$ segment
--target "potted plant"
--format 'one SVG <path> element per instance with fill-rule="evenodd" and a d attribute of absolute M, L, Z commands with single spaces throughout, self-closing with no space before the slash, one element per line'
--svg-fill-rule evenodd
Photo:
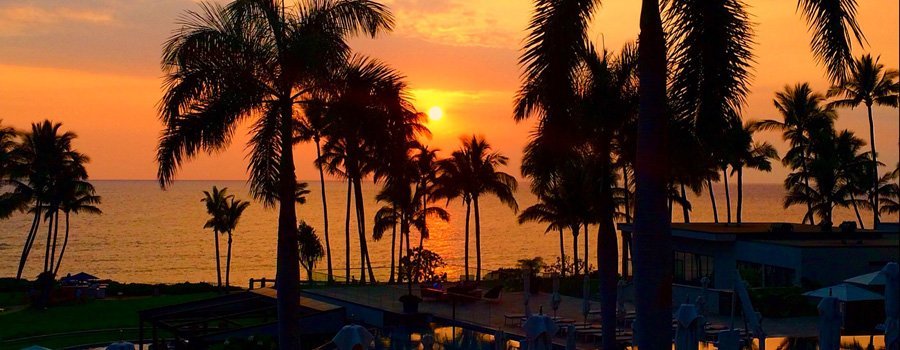
<path fill-rule="evenodd" d="M 439 254 L 423 248 L 415 248 L 407 252 L 409 253 L 400 260 L 400 271 L 405 275 L 408 286 L 408 293 L 400 297 L 399 300 L 403 305 L 403 313 L 418 313 L 418 304 L 423 300 L 412 293 L 412 285 L 421 281 L 433 282 L 441 280 L 442 276 L 437 274 L 436 270 L 446 264 Z"/>

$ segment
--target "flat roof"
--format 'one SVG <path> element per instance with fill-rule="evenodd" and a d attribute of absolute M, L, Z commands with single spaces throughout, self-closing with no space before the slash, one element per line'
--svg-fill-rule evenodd
<path fill-rule="evenodd" d="M 813 239 L 791 240 L 757 240 L 754 242 L 776 244 L 795 247 L 806 248 L 823 248 L 846 247 L 877 248 L 883 248 L 887 247 L 900 248 L 900 240 L 887 238 L 870 238 L 866 239 Z"/>
<path fill-rule="evenodd" d="M 845 240 L 855 242 L 859 240 L 867 241 L 875 240 L 878 242 L 872 242 L 873 246 L 882 246 L 898 240 L 894 239 L 884 239 L 884 232 L 867 229 L 857 229 L 852 232 L 842 232 L 839 227 L 833 227 L 830 232 L 823 230 L 821 226 L 817 225 L 771 222 L 751 222 L 742 224 L 730 223 L 671 223 L 673 237 L 708 241 L 731 242 L 738 240 L 794 242 L 796 246 L 846 246 L 840 241 Z M 618 228 L 624 232 L 633 232 L 633 224 L 620 224 Z M 791 225 L 791 231 L 777 231 L 776 225 Z M 862 246 L 869 246 L 869 243 L 863 243 Z"/>

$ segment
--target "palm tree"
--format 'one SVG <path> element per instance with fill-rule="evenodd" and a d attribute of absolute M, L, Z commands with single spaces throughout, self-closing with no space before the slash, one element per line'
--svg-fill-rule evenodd
<path fill-rule="evenodd" d="M 250 202 L 241 200 L 237 200 L 232 196 L 229 201 L 225 204 L 223 209 L 224 213 L 223 224 L 222 228 L 224 233 L 228 235 L 227 242 L 225 278 L 226 292 L 230 286 L 230 271 L 233 241 L 233 233 L 239 222 L 240 218 L 245 210 L 249 207 Z M 299 185 L 305 185 L 305 183 L 298 184 L 298 189 L 302 187 Z M 303 199 L 301 195 L 298 199 Z"/>
<path fill-rule="evenodd" d="M 489 143 L 485 139 L 474 136 L 464 140 L 462 148 L 468 156 L 473 172 L 473 185 L 471 194 L 473 206 L 475 227 L 476 269 L 476 281 L 481 281 L 481 233 L 479 199 L 484 195 L 493 195 L 515 212 L 519 209 L 513 193 L 517 190 L 518 183 L 514 177 L 497 169 L 507 164 L 508 158 L 498 152 L 493 152 Z"/>
<path fill-rule="evenodd" d="M 327 270 L 327 281 L 330 283 L 334 282 L 332 260 L 329 235 L 329 225 L 324 175 L 324 169 L 319 161 L 322 157 L 321 142 L 324 137 L 330 121 L 325 117 L 325 105 L 324 101 L 314 101 L 307 103 L 304 110 L 306 117 L 296 123 L 299 142 L 312 140 L 315 144 L 316 148 L 316 160 L 314 163 L 318 171 L 321 187 L 321 196 L 323 208 L 324 228 L 325 250 Z"/>
<path fill-rule="evenodd" d="M 419 144 L 414 149 L 416 153 L 412 156 L 417 179 L 415 187 L 418 195 L 421 201 L 420 207 L 423 211 L 423 213 L 427 211 L 429 201 L 435 201 L 430 196 L 434 190 L 434 186 L 437 176 L 438 168 L 437 155 L 438 149 L 430 149 L 427 145 Z M 422 216 L 424 230 L 420 230 L 420 236 L 419 247 L 421 248 L 425 238 L 428 238 L 427 222 L 427 215 Z"/>
<path fill-rule="evenodd" d="M 873 185 L 878 183 L 877 158 L 874 135 L 874 123 L 872 113 L 872 105 L 878 105 L 898 108 L 898 94 L 900 94 L 900 82 L 897 81 L 898 73 L 896 69 L 886 69 L 879 61 L 880 57 L 872 58 L 871 54 L 864 54 L 850 65 L 847 79 L 840 81 L 827 92 L 829 97 L 841 96 L 841 98 L 828 104 L 834 107 L 846 107 L 855 108 L 862 104 L 866 106 L 868 115 L 871 155 L 870 176 Z M 878 225 L 879 219 L 878 189 L 874 187 L 869 191 L 873 210 L 874 227 Z"/>
<path fill-rule="evenodd" d="M 48 227 L 45 251 L 44 272 L 52 272 L 51 256 L 55 254 L 55 244 L 53 230 L 55 221 L 58 233 L 58 212 L 64 197 L 66 185 L 76 181 L 83 181 L 87 179 L 87 173 L 83 165 L 88 161 L 87 157 L 72 148 L 72 142 L 77 136 L 71 132 L 60 132 L 61 124 L 46 121 L 31 124 L 31 130 L 21 135 L 21 142 L 12 149 L 6 156 L 11 162 L 6 170 L 9 178 L 4 182 L 11 187 L 11 191 L 3 196 L 3 210 L 5 217 L 14 210 L 27 211 L 33 214 L 32 224 L 25 240 L 17 271 L 17 279 L 21 277 L 30 252 L 36 240 L 42 216 L 48 223 Z"/>
<path fill-rule="evenodd" d="M 391 29 L 394 20 L 385 6 L 371 0 L 345 0 L 303 1 L 289 10 L 275 0 L 236 0 L 223 7 L 216 5 L 202 5 L 201 12 L 187 12 L 175 33 L 164 46 L 162 64 L 167 77 L 166 91 L 160 105 L 160 112 L 165 128 L 158 147 L 157 161 L 159 165 L 158 177 L 162 186 L 170 185 L 179 166 L 202 151 L 213 153 L 226 147 L 237 124 L 253 116 L 250 163 L 251 193 L 267 207 L 279 204 L 277 271 L 278 289 L 277 306 L 279 318 L 278 336 L 280 349 L 299 349 L 298 299 L 299 295 L 299 255 L 296 241 L 295 180 L 293 154 L 294 106 L 310 97 L 309 92 L 328 80 L 333 67 L 338 66 L 348 57 L 347 37 L 357 34 L 373 35 Z"/>
<path fill-rule="evenodd" d="M 469 262 L 470 250 L 470 222 L 472 198 L 473 179 L 474 175 L 469 156 L 462 147 L 452 153 L 451 157 L 439 161 L 438 165 L 440 174 L 436 179 L 436 183 L 435 190 L 433 194 L 434 198 L 442 198 L 447 200 L 448 204 L 452 200 L 460 198 L 466 207 L 465 228 L 464 268 L 465 274 L 465 278 L 468 282 L 470 274 Z"/>
<path fill-rule="evenodd" d="M 814 92 L 808 83 L 801 83 L 793 86 L 786 86 L 783 91 L 777 93 L 773 103 L 781 116 L 782 120 L 767 119 L 754 123 L 754 129 L 765 130 L 777 130 L 782 131 L 784 140 L 788 141 L 791 147 L 782 159 L 782 163 L 798 171 L 799 176 L 794 179 L 803 182 L 805 187 L 809 187 L 809 178 L 806 177 L 808 164 L 811 160 L 811 147 L 813 135 L 821 130 L 833 130 L 833 123 L 837 116 L 835 112 L 831 107 L 824 105 L 825 99 L 824 95 Z M 803 219 L 804 223 L 808 222 L 813 223 L 813 212 L 810 204 Z"/>
<path fill-rule="evenodd" d="M 16 140 L 20 134 L 13 128 L 0 124 L 0 180 L 5 180 L 8 175 L 10 169 L 14 163 L 12 157 L 14 153 L 13 151 L 17 144 Z M 5 218 L 12 213 L 12 210 L 3 210 L 4 208 L 0 207 L 0 218 Z M 2 123 L 2 119 L 0 119 L 0 123 Z"/>
<path fill-rule="evenodd" d="M 301 221 L 298 226 L 298 249 L 300 253 L 300 263 L 307 272 L 307 279 L 309 282 L 313 282 L 313 271 L 316 263 L 324 257 L 325 253 L 321 243 L 313 228 L 304 221 Z"/>
<path fill-rule="evenodd" d="M 569 204 L 558 189 L 549 191 L 548 193 L 539 197 L 540 202 L 524 209 L 518 217 L 519 224 L 530 222 L 538 222 L 547 224 L 545 233 L 552 231 L 557 231 L 559 235 L 560 256 L 561 266 L 561 276 L 566 277 L 565 251 L 563 231 L 572 227 L 571 223 L 575 220 L 570 213 Z M 577 238 L 574 243 L 577 245 Z"/>
<path fill-rule="evenodd" d="M 84 213 L 96 215 L 102 214 L 102 212 L 97 206 L 101 201 L 101 197 L 96 195 L 93 185 L 86 181 L 69 181 L 69 183 L 65 188 L 61 203 L 61 208 L 65 217 L 65 230 L 63 242 L 57 259 L 55 267 L 52 274 L 57 275 L 65 252 L 69 241 L 70 225 L 70 215 L 75 214 Z"/>
<path fill-rule="evenodd" d="M 858 152 L 865 143 L 847 130 L 837 133 L 830 129 L 816 133 L 810 148 L 813 157 L 806 170 L 807 174 L 791 173 L 785 181 L 788 191 L 784 203 L 785 208 L 797 204 L 805 204 L 811 206 L 814 214 L 818 216 L 823 227 L 829 228 L 833 225 L 832 215 L 833 209 L 837 206 L 847 207 L 851 205 L 850 192 L 854 190 L 852 181 L 856 173 L 864 169 L 866 164 L 870 164 L 867 156 Z M 800 176 L 805 176 L 813 180 L 811 186 L 795 179 Z"/>
<path fill-rule="evenodd" d="M 217 286 L 220 290 L 222 287 L 221 265 L 220 261 L 219 234 L 226 232 L 227 220 L 227 212 L 228 200 L 233 200 L 233 195 L 227 195 L 227 188 L 219 189 L 214 185 L 211 191 L 203 191 L 204 197 L 201 201 L 205 203 L 206 210 L 210 217 L 204 225 L 204 228 L 212 228 L 214 235 L 216 262 Z"/>
<path fill-rule="evenodd" d="M 896 179 L 900 178 L 900 164 L 899 162 L 894 171 L 884 174 L 880 180 L 879 191 L 884 200 L 884 204 L 881 206 L 880 210 L 883 215 L 900 213 L 900 186 Z"/>
<path fill-rule="evenodd" d="M 734 150 L 738 152 L 732 153 L 731 159 L 732 175 L 737 174 L 737 196 L 736 219 L 737 224 L 742 224 L 743 192 L 743 172 L 744 168 L 754 169 L 767 172 L 771 172 L 772 168 L 770 159 L 779 159 L 776 148 L 767 142 L 753 142 L 754 127 L 755 123 L 751 121 L 747 123 L 741 128 L 733 128 L 732 134 L 729 138 L 729 143 L 735 144 Z"/>

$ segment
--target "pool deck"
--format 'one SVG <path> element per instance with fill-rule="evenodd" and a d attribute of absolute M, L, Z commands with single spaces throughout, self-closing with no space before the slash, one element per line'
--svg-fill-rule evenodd
<path fill-rule="evenodd" d="M 525 332 L 517 321 L 505 316 L 524 313 L 524 294 L 520 292 L 503 292 L 499 302 L 491 302 L 483 300 L 456 302 L 454 315 L 454 303 L 450 301 L 426 300 L 419 305 L 419 311 L 441 319 L 451 320 L 492 333 L 499 329 L 516 338 L 524 338 Z M 302 292 L 310 297 L 330 302 L 337 301 L 355 304 L 364 307 L 398 314 L 402 314 L 402 305 L 399 301 L 400 296 L 407 294 L 407 287 L 400 285 L 377 285 L 375 286 L 349 286 L 306 289 Z M 764 319 L 763 327 L 770 337 L 783 336 L 816 336 L 816 317 L 810 317 L 780 319 Z M 572 319 L 578 322 L 584 322 L 581 298 L 562 296 L 562 300 L 555 316 Z M 529 303 L 532 313 L 538 313 L 543 309 L 543 314 L 554 315 L 551 305 L 551 294 L 541 293 L 531 296 Z M 707 320 L 714 325 L 731 325 L 731 316 L 710 315 Z M 579 339 L 578 349 L 595 349 L 596 345 L 585 339 Z M 744 328 L 743 320 L 738 316 L 734 322 L 735 327 Z M 565 337 L 557 336 L 554 342 L 562 347 L 565 343 Z M 592 315 L 587 321 L 599 325 L 599 315 Z M 599 302 L 593 301 L 591 309 L 599 309 Z M 413 286 L 413 295 L 420 295 L 418 287 Z M 626 310 L 633 310 L 632 304 L 626 303 Z"/>

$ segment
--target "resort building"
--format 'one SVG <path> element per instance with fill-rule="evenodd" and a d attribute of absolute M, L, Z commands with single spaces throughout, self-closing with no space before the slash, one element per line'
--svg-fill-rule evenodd
<path fill-rule="evenodd" d="M 704 276 L 707 282 L 706 301 L 709 310 L 730 313 L 732 288 L 737 272 L 752 287 L 779 287 L 802 286 L 811 288 L 836 284 L 847 278 L 879 270 L 888 262 L 897 261 L 900 254 L 900 241 L 896 230 L 859 230 L 846 225 L 834 227 L 829 231 L 814 225 L 774 223 L 755 223 L 729 224 L 699 223 L 681 224 L 672 224 L 674 271 L 673 304 L 679 304 L 688 299 L 692 301 L 703 292 Z M 633 225 L 623 224 L 618 228 L 625 233 L 632 233 Z"/>

